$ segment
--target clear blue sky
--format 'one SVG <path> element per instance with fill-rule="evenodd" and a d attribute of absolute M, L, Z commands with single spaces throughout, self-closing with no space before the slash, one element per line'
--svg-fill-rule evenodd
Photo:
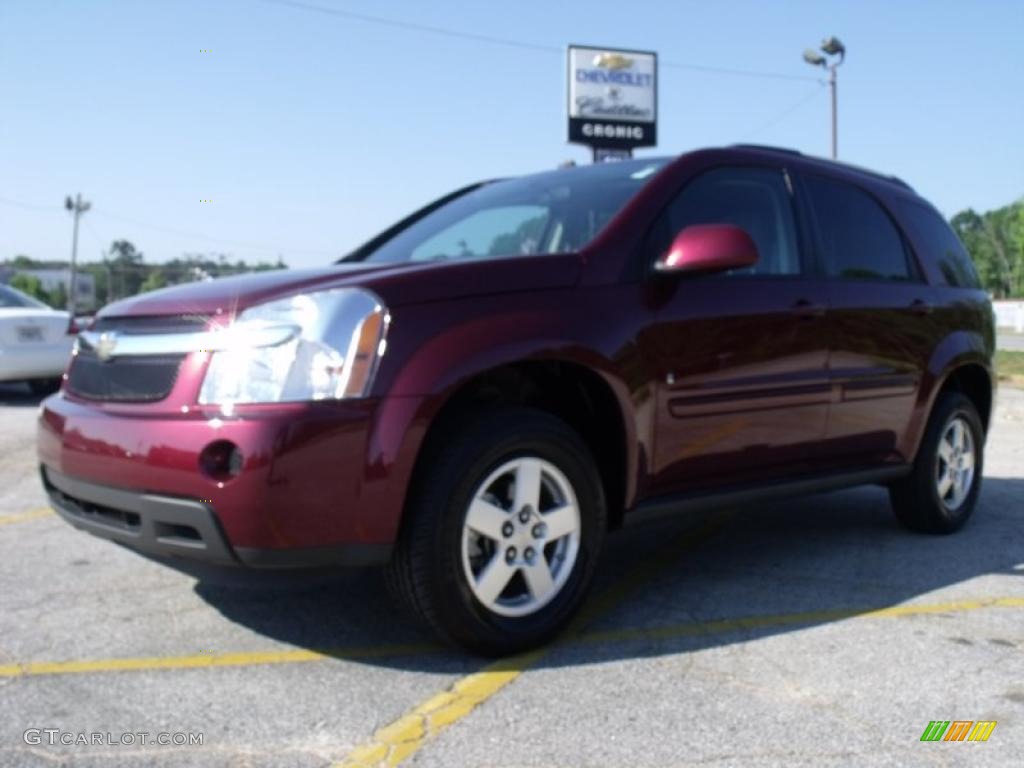
<path fill-rule="evenodd" d="M 802 50 L 835 33 L 850 50 L 840 75 L 840 158 L 903 176 L 948 215 L 969 206 L 986 211 L 1024 196 L 1024 1 L 971 2 L 756 2 L 521 0 L 514 2 L 309 0 L 310 5 L 535 44 L 537 49 L 513 47 L 339 17 L 260 0 L 184 1 L 0 0 L 0 259 L 23 253 L 48 260 L 68 257 L 71 219 L 60 207 L 65 194 L 81 191 L 94 207 L 83 219 L 79 253 L 91 260 L 114 239 L 128 238 L 154 262 L 193 252 L 222 251 L 246 260 L 284 258 L 292 267 L 319 264 L 341 254 L 419 204 L 471 180 L 551 168 L 564 159 L 587 160 L 588 151 L 565 143 L 563 46 L 571 42 L 657 50 L 663 62 L 763 71 L 811 80 L 742 77 L 663 66 L 659 75 L 659 147 L 641 154 L 673 154 L 697 147 L 745 141 L 791 146 L 811 154 L 828 154 L 828 92 L 801 58 Z"/>

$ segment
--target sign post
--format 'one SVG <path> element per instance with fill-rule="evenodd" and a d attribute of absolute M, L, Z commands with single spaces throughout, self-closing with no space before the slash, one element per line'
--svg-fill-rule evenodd
<path fill-rule="evenodd" d="M 656 146 L 657 110 L 657 54 L 650 52 L 571 45 L 568 49 L 568 142 L 588 145 L 593 151 L 594 163 L 630 158 L 634 147 Z"/>

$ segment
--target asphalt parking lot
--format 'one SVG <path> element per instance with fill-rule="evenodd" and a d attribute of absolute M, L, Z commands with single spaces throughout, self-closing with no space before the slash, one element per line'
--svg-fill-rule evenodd
<path fill-rule="evenodd" d="M 896 527 L 883 489 L 867 488 L 630 529 L 612 537 L 585 620 L 564 641 L 535 654 L 491 664 L 437 647 L 431 637 L 394 610 L 377 571 L 351 572 L 325 584 L 247 587 L 205 584 L 74 530 L 47 511 L 34 466 L 33 431 L 38 401 L 14 386 L 0 386 L 0 765 L 276 766 L 373 765 L 383 760 L 415 766 L 865 766 L 1019 765 L 1024 743 L 1024 391 L 1002 388 L 990 437 L 980 507 L 966 529 L 952 537 L 923 537 Z M 919 739 L 931 720 L 997 721 L 988 742 L 926 742 Z M 26 743 L 27 729 L 102 735 L 107 743 L 72 746 Z M 117 744 L 126 734 L 202 734 L 203 745 Z"/>

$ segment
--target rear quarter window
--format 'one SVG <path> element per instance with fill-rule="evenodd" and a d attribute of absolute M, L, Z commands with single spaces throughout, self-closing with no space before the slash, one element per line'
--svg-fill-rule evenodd
<path fill-rule="evenodd" d="M 937 211 L 929 205 L 914 201 L 902 201 L 899 205 L 900 213 L 919 248 L 925 251 L 919 255 L 929 263 L 936 264 L 945 284 L 951 286 L 977 289 L 981 287 L 979 277 L 972 261 L 966 249 L 949 225 Z"/>

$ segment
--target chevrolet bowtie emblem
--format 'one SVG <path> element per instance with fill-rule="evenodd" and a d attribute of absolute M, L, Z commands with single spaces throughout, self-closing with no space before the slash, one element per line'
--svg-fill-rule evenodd
<path fill-rule="evenodd" d="M 102 361 L 106 362 L 112 357 L 117 345 L 117 336 L 116 332 L 103 332 L 94 345 L 94 350 L 98 358 Z"/>
<path fill-rule="evenodd" d="M 594 57 L 593 62 L 594 66 L 615 71 L 618 70 L 628 69 L 632 67 L 634 60 L 617 53 L 602 53 Z"/>

